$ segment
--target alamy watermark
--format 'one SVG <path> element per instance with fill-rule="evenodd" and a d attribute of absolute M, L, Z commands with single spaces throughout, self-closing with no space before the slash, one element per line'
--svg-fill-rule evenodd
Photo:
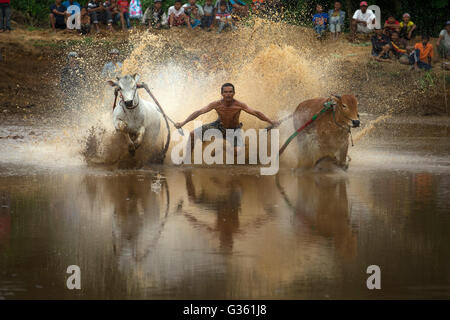
<path fill-rule="evenodd" d="M 198 121 L 194 121 L 194 149 L 192 153 L 190 135 L 185 133 L 183 137 L 175 131 L 172 132 L 173 141 L 178 142 L 173 148 L 171 154 L 171 159 L 174 164 L 205 164 L 209 165 L 216 164 L 224 164 L 223 143 L 224 137 L 226 141 L 225 164 L 235 164 L 235 154 L 237 164 L 244 164 L 261 165 L 266 166 L 260 168 L 261 175 L 275 175 L 279 169 L 279 129 L 274 129 L 270 130 L 270 151 L 268 144 L 268 136 L 269 134 L 267 129 L 250 129 L 246 130 L 238 129 L 225 129 L 225 136 L 221 130 L 212 128 L 205 130 L 202 135 L 201 127 L 202 122 Z M 246 161 L 245 142 L 247 138 L 248 144 L 248 164 Z M 203 142 L 212 142 L 209 144 L 203 148 Z"/>

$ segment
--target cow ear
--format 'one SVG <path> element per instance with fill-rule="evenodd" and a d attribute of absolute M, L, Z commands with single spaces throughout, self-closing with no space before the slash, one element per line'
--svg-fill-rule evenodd
<path fill-rule="evenodd" d="M 136 73 L 132 75 L 134 76 L 133 77 L 136 82 L 138 82 L 140 78 L 140 76 Z"/>
<path fill-rule="evenodd" d="M 338 103 L 342 102 L 341 101 L 341 96 L 333 94 L 331 94 L 331 99 Z"/>
<path fill-rule="evenodd" d="M 107 81 L 108 84 L 113 87 L 118 87 L 118 84 L 115 82 L 111 80 Z"/>

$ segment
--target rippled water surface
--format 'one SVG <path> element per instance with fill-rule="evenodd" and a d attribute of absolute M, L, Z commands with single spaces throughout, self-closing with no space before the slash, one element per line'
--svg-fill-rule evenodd
<path fill-rule="evenodd" d="M 66 149 L 49 146 L 54 159 L 43 161 L 40 155 L 50 151 L 32 147 L 34 142 L 58 134 L 37 130 L 30 136 L 27 128 L 22 129 L 24 138 L 0 140 L 0 260 L 0 299 L 84 298 L 197 299 L 333 299 L 450 298 L 450 145 L 448 119 L 414 119 L 392 118 L 359 140 L 349 153 L 352 159 L 348 172 L 322 173 L 281 168 L 277 176 L 260 176 L 256 167 L 191 168 L 159 166 L 137 170 L 88 169 L 77 160 L 68 162 L 66 157 L 58 158 Z M 81 268 L 81 291 L 66 289 L 67 268 L 71 264 Z M 367 290 L 368 265 L 378 265 L 381 269 L 381 290 Z M 3 136 L 17 129 L 2 127 Z"/>

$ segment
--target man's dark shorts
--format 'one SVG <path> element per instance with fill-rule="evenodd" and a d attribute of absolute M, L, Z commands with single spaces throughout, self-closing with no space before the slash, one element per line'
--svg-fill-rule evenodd
<path fill-rule="evenodd" d="M 226 130 L 219 119 L 216 120 L 216 121 L 206 124 L 196 130 L 200 129 L 201 128 L 202 133 L 202 137 L 204 136 L 205 132 L 209 129 L 216 129 L 222 132 L 223 138 L 226 139 Z M 241 125 L 237 128 L 231 130 L 239 130 L 234 132 L 235 138 L 233 142 L 234 147 L 241 147 L 244 145 L 242 137 L 241 132 L 242 123 L 239 124 Z"/>

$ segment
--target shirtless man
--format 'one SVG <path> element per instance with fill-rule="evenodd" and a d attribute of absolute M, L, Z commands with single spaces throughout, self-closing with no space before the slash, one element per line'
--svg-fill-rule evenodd
<path fill-rule="evenodd" d="M 240 112 L 244 111 L 260 119 L 269 123 L 273 126 L 275 126 L 279 123 L 271 120 L 261 112 L 250 108 L 244 103 L 234 99 L 235 91 L 233 84 L 229 83 L 225 83 L 221 88 L 222 99 L 211 103 L 205 107 L 192 113 L 184 122 L 175 123 L 175 128 L 180 128 L 189 122 L 195 119 L 199 116 L 213 110 L 217 111 L 218 119 L 211 123 L 204 125 L 200 128 L 203 135 L 207 129 L 219 129 L 225 138 L 226 129 L 240 129 L 243 124 L 239 122 Z M 194 148 L 194 131 L 190 132 L 191 150 Z M 242 137 L 238 136 L 236 146 L 242 147 L 243 145 Z"/>

